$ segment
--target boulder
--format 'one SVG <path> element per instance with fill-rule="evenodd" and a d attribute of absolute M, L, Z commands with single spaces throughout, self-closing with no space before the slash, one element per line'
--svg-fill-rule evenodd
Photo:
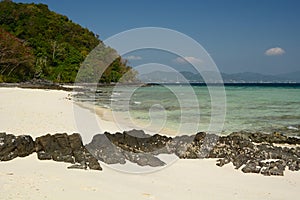
<path fill-rule="evenodd" d="M 147 135 L 142 131 L 133 130 L 128 132 L 112 134 L 108 133 L 101 134 L 95 135 L 90 143 L 85 146 L 93 156 L 97 159 L 108 164 L 125 164 L 127 160 L 131 162 L 135 163 L 141 166 L 153 166 L 153 167 L 166 165 L 165 163 L 156 157 L 152 154 L 147 152 L 155 151 L 156 148 L 163 146 L 163 142 L 165 145 L 168 137 L 158 136 L 151 136 Z M 154 144 L 157 138 L 160 138 L 160 140 Z"/>
<path fill-rule="evenodd" d="M 126 163 L 124 154 L 122 153 L 122 149 L 118 147 L 111 143 L 111 141 L 107 138 L 105 134 L 99 134 L 94 136 L 91 142 L 85 146 L 86 148 L 91 154 L 94 157 L 98 160 L 103 162 L 107 164 L 124 164 Z"/>
<path fill-rule="evenodd" d="M 154 153 L 159 151 L 161 152 L 162 150 L 171 139 L 170 137 L 163 136 L 156 134 L 152 136 L 147 134 L 145 134 L 145 132 L 141 130 L 133 130 L 129 131 L 125 131 L 122 133 L 111 134 L 106 132 L 105 134 L 107 138 L 110 142 L 126 151 L 134 152 L 139 153 L 143 152 L 150 153 Z"/>
<path fill-rule="evenodd" d="M 256 161 L 252 160 L 254 161 L 250 161 L 242 168 L 242 172 L 247 173 L 260 173 L 261 167 L 259 161 Z"/>
<path fill-rule="evenodd" d="M 13 134 L 0 133 L 0 161 L 8 161 L 18 157 L 25 157 L 35 152 L 35 144 L 31 136 L 25 135 L 17 136 L 11 135 Z"/>
<path fill-rule="evenodd" d="M 44 160 L 53 160 L 59 162 L 63 162 L 75 164 L 69 168 L 85 169 L 89 168 L 95 170 L 102 170 L 100 164 L 96 160 L 88 151 L 83 145 L 82 140 L 80 135 L 76 133 L 71 135 L 67 135 L 66 133 L 58 133 L 54 135 L 50 135 L 50 134 L 36 138 L 35 147 L 37 154 L 39 159 Z"/>

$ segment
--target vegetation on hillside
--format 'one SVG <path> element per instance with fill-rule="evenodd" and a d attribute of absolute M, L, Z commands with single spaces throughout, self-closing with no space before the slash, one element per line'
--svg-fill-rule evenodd
<path fill-rule="evenodd" d="M 51 80 L 55 82 L 74 82 L 78 71 L 85 58 L 96 46 L 100 46 L 104 49 L 109 49 L 98 38 L 93 32 L 74 23 L 65 16 L 56 13 L 49 10 L 47 5 L 41 4 L 31 4 L 15 3 L 7 0 L 0 2 L 1 56 L 0 69 L 0 81 L 17 82 L 28 80 L 34 78 Z M 106 77 L 99 80 L 102 82 L 118 81 L 116 77 L 125 73 L 130 69 L 123 60 L 119 58 L 112 63 L 111 72 L 105 72 Z M 7 63 L 9 57 L 15 60 L 13 62 Z M 90 81 L 86 77 L 85 81 Z M 103 66 L 96 66 L 101 68 Z"/>
<path fill-rule="evenodd" d="M 137 82 L 137 72 L 127 65 L 127 61 L 122 59 L 117 53 L 114 49 L 100 45 L 99 45 L 94 49 L 93 49 L 82 64 L 81 68 L 76 77 L 76 81 L 81 82 L 90 82 L 94 83 L 98 82 L 105 83 L 112 83 L 121 82 L 125 83 L 132 82 Z"/>
<path fill-rule="evenodd" d="M 25 45 L 26 44 L 19 39 L 4 30 L 0 27 L 0 82 L 8 81 L 9 82 L 13 82 L 26 79 L 26 77 L 30 77 L 34 70 L 34 59 L 33 50 Z"/>

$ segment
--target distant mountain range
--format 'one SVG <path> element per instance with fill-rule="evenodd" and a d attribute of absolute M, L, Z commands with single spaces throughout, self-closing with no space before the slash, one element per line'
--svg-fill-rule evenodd
<path fill-rule="evenodd" d="M 216 83 L 220 82 L 218 73 L 210 71 L 203 72 L 202 75 L 186 71 L 178 73 L 178 72 L 155 71 L 144 74 L 140 74 L 138 78 L 144 82 L 157 82 L 174 83 L 178 82 L 179 83 L 190 82 L 195 83 L 208 82 L 212 83 Z M 257 73 L 248 72 L 240 73 L 229 74 L 225 73 L 221 73 L 222 78 L 224 83 L 300 83 L 300 71 L 289 73 L 274 75 L 268 75 Z M 203 77 L 205 77 L 205 81 L 204 81 Z"/>

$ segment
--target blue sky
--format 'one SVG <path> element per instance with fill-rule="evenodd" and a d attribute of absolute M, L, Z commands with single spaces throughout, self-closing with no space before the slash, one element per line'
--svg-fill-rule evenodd
<path fill-rule="evenodd" d="M 226 73 L 245 72 L 255 72 L 269 74 L 276 74 L 296 71 L 300 71 L 300 1 L 296 0 L 208 0 L 204 1 L 198 0 L 173 1 L 169 0 L 159 1 L 134 0 L 126 1 L 109 0 L 105 1 L 97 0 L 74 1 L 68 0 L 55 1 L 51 0 L 15 0 L 15 2 L 21 2 L 26 3 L 31 2 L 48 4 L 51 10 L 67 16 L 73 21 L 87 28 L 100 35 L 100 39 L 103 40 L 118 33 L 129 29 L 148 26 L 169 28 L 183 33 L 191 37 L 201 44 L 208 52 L 214 60 L 221 71 Z"/>

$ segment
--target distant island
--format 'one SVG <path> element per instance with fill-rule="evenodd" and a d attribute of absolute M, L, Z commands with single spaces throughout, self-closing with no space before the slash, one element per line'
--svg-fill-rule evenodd
<path fill-rule="evenodd" d="M 187 71 L 178 72 L 170 71 L 154 71 L 147 73 L 141 74 L 137 77 L 144 82 L 149 83 L 154 83 L 152 82 L 161 83 L 202 83 L 206 82 L 213 83 L 220 83 L 215 80 L 219 80 L 217 72 L 207 71 L 201 73 L 195 73 Z M 249 72 L 229 74 L 225 73 L 219 73 L 222 77 L 224 83 L 300 83 L 300 71 L 297 72 L 274 75 L 266 75 L 258 73 Z M 206 80 L 203 79 L 204 75 L 206 78 Z"/>

